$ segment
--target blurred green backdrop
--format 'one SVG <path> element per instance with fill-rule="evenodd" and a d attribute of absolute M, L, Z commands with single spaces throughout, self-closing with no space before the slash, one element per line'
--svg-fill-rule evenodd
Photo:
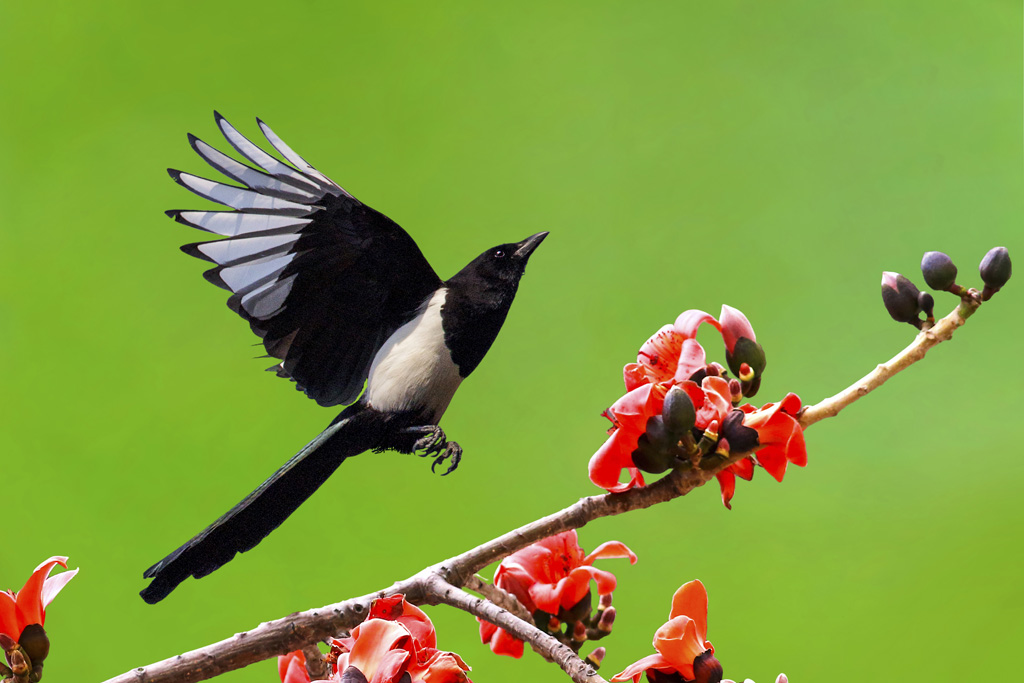
<path fill-rule="evenodd" d="M 889 321 L 878 297 L 882 269 L 915 276 L 922 251 L 941 248 L 955 257 L 966 284 L 976 284 L 976 263 L 991 245 L 1022 255 L 1021 5 L 1007 0 L 948 1 L 547 3 L 187 2 L 171 3 L 3 3 L 0 7 L 3 145 L 0 154 L 0 347 L 4 360 L 0 439 L 5 517 L 0 586 L 18 589 L 37 562 L 66 553 L 83 571 L 50 608 L 48 681 L 96 681 L 222 638 L 272 618 L 372 590 L 596 491 L 586 478 L 586 462 L 605 436 L 600 412 L 622 393 L 620 370 L 647 336 L 684 309 L 735 305 L 748 313 L 771 360 L 760 400 L 795 391 L 812 403 L 844 387 L 911 341 L 913 329 Z M 1014 672 L 1021 638 L 1021 444 L 1020 287 L 1013 282 L 955 338 L 871 398 L 809 431 L 810 465 L 777 484 L 762 472 L 740 487 L 730 513 L 710 487 L 669 505 L 591 524 L 580 533 L 585 548 L 619 538 L 639 553 L 638 565 L 606 561 L 619 574 L 618 619 L 603 672 L 609 676 L 646 653 L 677 586 L 699 576 L 711 592 L 710 636 L 730 678 L 770 681 L 782 670 L 794 681 L 981 680 Z M 203 237 L 162 217 L 162 209 L 204 206 L 166 177 L 164 167 L 208 171 L 186 144 L 186 130 L 220 145 L 211 114 L 215 107 L 253 137 L 257 114 L 321 170 L 408 229 L 443 277 L 492 244 L 549 229 L 496 346 L 445 415 L 444 427 L 467 451 L 457 475 L 440 479 L 417 457 L 365 455 L 351 462 L 260 548 L 152 608 L 138 598 L 143 570 L 235 503 L 334 417 L 262 369 L 249 331 L 177 246 Z M 444 646 L 462 653 L 479 681 L 566 680 L 532 653 L 520 661 L 497 658 L 476 642 L 476 623 L 445 608 L 430 609 Z M 232 683 L 277 681 L 269 661 L 223 678 Z"/>

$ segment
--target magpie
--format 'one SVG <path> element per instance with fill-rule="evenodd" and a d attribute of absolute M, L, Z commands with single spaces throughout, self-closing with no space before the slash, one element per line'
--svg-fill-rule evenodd
<path fill-rule="evenodd" d="M 161 600 L 189 576 L 202 578 L 256 545 L 311 496 L 345 459 L 366 451 L 416 453 L 433 459 L 432 470 L 447 461 L 446 475 L 459 465 L 463 449 L 448 439 L 438 424 L 460 383 L 478 366 L 502 327 L 530 256 L 549 233 L 539 232 L 519 242 L 498 245 L 483 252 L 448 280 L 441 281 L 413 240 L 399 225 L 360 201 L 300 157 L 260 119 L 257 125 L 284 162 L 250 141 L 216 111 L 214 121 L 231 146 L 250 163 L 242 163 L 189 134 L 190 145 L 204 161 L 238 185 L 222 183 L 168 168 L 169 175 L 181 186 L 231 211 L 175 210 L 166 213 L 177 222 L 224 237 L 182 246 L 183 252 L 216 265 L 203 274 L 208 281 L 231 292 L 227 305 L 248 323 L 276 364 L 269 368 L 322 406 L 346 406 L 328 427 L 230 511 L 143 574 L 150 582 L 140 595 L 150 605 Z"/>

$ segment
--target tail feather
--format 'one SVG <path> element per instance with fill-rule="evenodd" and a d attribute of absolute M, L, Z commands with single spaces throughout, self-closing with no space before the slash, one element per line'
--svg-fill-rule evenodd
<path fill-rule="evenodd" d="M 374 438 L 364 426 L 357 406 L 351 406 L 334 422 L 249 495 L 206 529 L 159 562 L 145 571 L 143 577 L 154 579 L 140 594 L 147 603 L 153 604 L 163 599 L 189 576 L 200 578 L 209 574 L 228 562 L 238 553 L 252 549 L 276 528 L 319 488 L 344 460 L 374 447 Z"/>

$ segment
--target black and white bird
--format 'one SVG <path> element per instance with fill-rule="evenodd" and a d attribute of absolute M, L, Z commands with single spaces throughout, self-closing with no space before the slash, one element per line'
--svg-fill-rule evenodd
<path fill-rule="evenodd" d="M 242 186 L 220 183 L 169 168 L 172 179 L 200 196 L 233 209 L 228 211 L 176 210 L 167 213 L 178 222 L 225 238 L 182 246 L 184 252 L 217 265 L 204 273 L 207 280 L 231 292 L 227 305 L 249 323 L 270 356 L 281 361 L 269 369 L 295 382 L 298 388 L 322 406 L 348 405 L 321 434 L 224 516 L 144 573 L 152 581 L 140 594 L 147 603 L 157 603 L 188 577 L 203 577 L 259 543 L 317 489 L 345 459 L 368 450 L 414 452 L 434 458 L 432 469 L 447 460 L 446 474 L 457 468 L 462 449 L 437 426 L 460 383 L 478 366 L 503 325 L 530 256 L 547 235 L 546 231 L 486 250 L 448 280 L 441 281 L 410 236 L 392 220 L 359 201 L 304 160 L 259 119 L 258 124 L 270 144 L 288 163 L 262 150 L 215 112 L 216 124 L 233 148 L 252 165 L 239 162 L 189 134 L 190 145 L 209 165 Z"/>

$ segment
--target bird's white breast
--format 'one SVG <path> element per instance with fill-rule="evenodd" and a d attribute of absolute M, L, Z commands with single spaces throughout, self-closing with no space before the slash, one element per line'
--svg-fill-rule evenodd
<path fill-rule="evenodd" d="M 443 287 L 437 291 L 421 309 L 415 318 L 398 329 L 377 353 L 372 363 L 367 382 L 366 397 L 371 408 L 384 411 L 425 410 L 435 425 L 446 409 L 462 379 L 445 343 L 441 315 L 441 309 L 448 291 Z"/>

